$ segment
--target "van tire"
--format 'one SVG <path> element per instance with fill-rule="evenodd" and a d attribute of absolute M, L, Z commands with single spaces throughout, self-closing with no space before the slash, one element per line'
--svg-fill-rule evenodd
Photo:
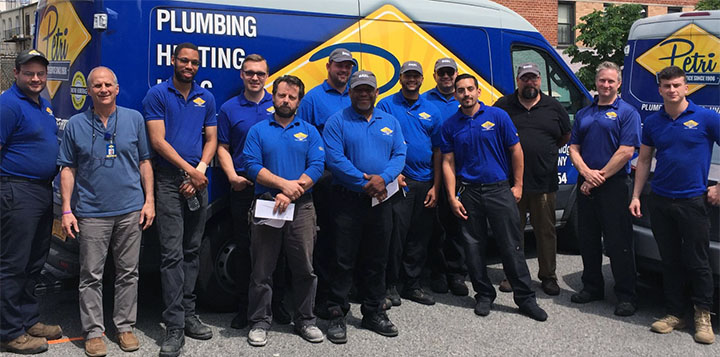
<path fill-rule="evenodd" d="M 579 237 L 577 203 L 574 202 L 566 223 L 558 232 L 557 237 L 557 247 L 558 251 L 575 254 L 579 254 Z"/>
<path fill-rule="evenodd" d="M 215 219 L 211 220 L 206 226 L 205 236 L 201 245 L 199 254 L 200 264 L 198 277 L 196 285 L 196 293 L 200 304 L 207 309 L 218 312 L 237 312 L 239 297 L 237 293 L 238 289 L 235 284 L 233 270 L 234 265 L 232 261 L 236 244 L 232 238 L 231 231 L 232 222 L 228 215 L 221 215 Z"/>

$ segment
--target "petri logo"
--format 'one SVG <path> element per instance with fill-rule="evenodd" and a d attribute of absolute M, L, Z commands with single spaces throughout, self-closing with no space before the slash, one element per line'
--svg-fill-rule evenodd
<path fill-rule="evenodd" d="M 82 72 L 78 71 L 74 75 L 71 82 L 71 87 L 70 89 L 72 105 L 77 110 L 81 110 L 85 103 L 87 95 L 87 85 L 85 76 Z"/>

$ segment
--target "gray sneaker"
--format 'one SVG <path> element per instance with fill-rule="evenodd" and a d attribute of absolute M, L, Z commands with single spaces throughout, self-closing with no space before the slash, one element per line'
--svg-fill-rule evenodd
<path fill-rule="evenodd" d="M 324 335 L 318 327 L 314 325 L 305 325 L 295 331 L 304 339 L 309 342 L 314 343 L 320 343 L 324 341 Z"/>
<path fill-rule="evenodd" d="M 251 346 L 260 347 L 267 345 L 267 331 L 262 328 L 252 328 L 249 332 L 247 338 L 248 342 Z"/>

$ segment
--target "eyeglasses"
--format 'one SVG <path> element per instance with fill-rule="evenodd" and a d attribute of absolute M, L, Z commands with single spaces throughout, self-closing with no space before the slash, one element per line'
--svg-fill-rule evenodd
<path fill-rule="evenodd" d="M 438 76 L 441 77 L 446 76 L 446 75 L 451 77 L 455 74 L 455 70 L 451 68 L 442 68 L 437 71 Z"/>
<path fill-rule="evenodd" d="M 249 78 L 252 78 L 256 76 L 259 78 L 263 78 L 267 76 L 267 73 L 265 72 L 246 71 L 245 71 L 242 72 Z"/>
<path fill-rule="evenodd" d="M 189 63 L 193 66 L 196 67 L 197 67 L 200 65 L 200 61 L 198 60 L 191 60 L 187 58 L 183 57 L 177 57 L 176 60 L 181 64 L 185 65 Z"/>
<path fill-rule="evenodd" d="M 539 80 L 540 77 L 536 75 L 525 75 L 521 77 L 520 76 L 520 81 L 527 82 L 534 81 L 532 82 Z"/>
<path fill-rule="evenodd" d="M 36 76 L 39 78 L 43 78 L 47 76 L 47 72 L 43 71 L 36 72 L 26 71 L 22 71 L 21 74 L 26 77 L 33 78 Z"/>

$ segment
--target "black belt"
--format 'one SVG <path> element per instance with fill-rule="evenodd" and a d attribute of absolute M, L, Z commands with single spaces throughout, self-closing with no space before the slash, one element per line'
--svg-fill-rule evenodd
<path fill-rule="evenodd" d="M 370 197 L 367 193 L 363 192 L 357 192 L 340 185 L 334 185 L 333 187 L 336 192 L 350 196 L 362 198 L 370 198 Z"/>
<path fill-rule="evenodd" d="M 0 182 L 18 182 L 31 183 L 45 185 L 51 185 L 53 180 L 54 179 L 37 179 L 29 178 L 18 176 L 0 176 Z"/>
<path fill-rule="evenodd" d="M 504 181 L 500 181 L 492 183 L 472 183 L 461 181 L 460 184 L 468 188 L 490 188 L 503 186 L 507 186 L 508 184 L 508 180 L 502 180 Z"/>

